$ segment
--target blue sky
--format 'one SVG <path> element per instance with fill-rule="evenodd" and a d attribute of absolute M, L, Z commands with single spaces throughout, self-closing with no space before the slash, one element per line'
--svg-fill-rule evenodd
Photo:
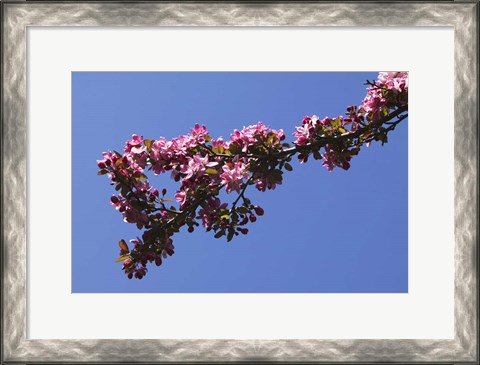
<path fill-rule="evenodd" d="M 109 149 L 122 150 L 124 143 L 134 133 L 152 140 L 161 136 L 170 138 L 187 133 L 195 123 L 205 124 L 212 136 L 228 137 L 233 130 L 261 121 L 275 129 L 283 128 L 289 142 L 295 140 L 291 134 L 305 115 L 336 116 L 343 114 L 346 106 L 360 103 L 366 92 L 365 80 L 376 80 L 377 72 L 309 73 L 145 72 L 73 72 L 72 80 L 72 292 L 240 293 L 385 293 L 408 292 L 407 158 L 408 154 L 407 121 L 402 122 L 390 136 L 386 146 L 374 143 L 352 159 L 352 167 L 347 171 L 336 169 L 330 173 L 317 161 L 312 160 L 305 164 L 293 163 L 294 171 L 284 173 L 284 183 L 275 190 L 261 193 L 250 187 L 246 196 L 264 208 L 266 214 L 249 226 L 249 235 L 235 237 L 229 244 L 224 238 L 215 239 L 212 233 L 198 228 L 192 235 L 184 230 L 174 236 L 175 254 L 158 267 L 150 264 L 147 276 L 141 280 L 128 280 L 121 269 L 121 264 L 114 262 L 119 253 L 118 242 L 123 237 L 126 241 L 142 234 L 134 225 L 123 222 L 121 214 L 110 205 L 109 200 L 114 191 L 106 176 L 97 176 L 96 160 L 101 159 L 101 153 Z M 176 185 L 165 174 L 151 179 L 151 184 L 159 188 L 167 187 L 172 198 Z"/>

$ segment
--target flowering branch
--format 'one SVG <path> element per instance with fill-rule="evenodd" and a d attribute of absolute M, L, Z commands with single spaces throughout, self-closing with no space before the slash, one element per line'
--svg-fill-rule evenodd
<path fill-rule="evenodd" d="M 254 185 L 260 191 L 273 190 L 278 185 L 282 184 L 283 170 L 292 171 L 291 160 L 296 154 L 301 163 L 307 162 L 310 156 L 319 161 L 331 172 L 336 166 L 348 171 L 351 158 L 358 154 L 363 145 L 368 145 L 374 141 L 387 142 L 389 133 L 408 116 L 408 74 L 403 72 L 380 73 L 377 81 L 368 83 L 367 94 L 360 106 L 349 106 L 345 117 L 319 119 L 317 116 L 305 117 L 293 134 L 296 138 L 292 145 L 284 142 L 285 136 L 283 130 L 273 130 L 259 122 L 240 131 L 234 130 L 227 142 L 221 138 L 213 139 L 205 127 L 197 124 L 190 133 L 168 141 L 162 137 L 157 140 L 148 140 L 135 135 L 126 143 L 123 154 L 109 151 L 103 153 L 103 160 L 97 161 L 100 175 L 107 174 L 118 193 L 111 197 L 111 203 L 123 216 L 125 222 L 136 224 L 137 228 L 143 231 L 142 237 L 130 241 L 134 246 L 130 249 L 124 240 L 119 241 L 120 257 L 116 260 L 123 263 L 122 268 L 129 278 L 135 277 L 141 279 L 147 272 L 147 264 L 154 262 L 158 266 L 162 264 L 162 260 L 174 254 L 172 236 L 186 225 L 190 233 L 201 224 L 207 231 L 214 231 L 216 239 L 225 236 L 229 242 L 236 235 L 249 233 L 246 224 L 255 222 L 264 212 L 263 208 L 253 204 L 245 195 L 248 186 Z M 174 195 L 179 207 L 165 205 L 172 199 L 166 198 L 167 190 L 162 188 L 161 193 L 150 185 L 146 170 L 158 175 L 169 171 L 173 180 L 181 183 Z M 229 194 L 235 191 L 238 195 L 231 204 L 220 200 L 220 195 L 223 191 Z"/>

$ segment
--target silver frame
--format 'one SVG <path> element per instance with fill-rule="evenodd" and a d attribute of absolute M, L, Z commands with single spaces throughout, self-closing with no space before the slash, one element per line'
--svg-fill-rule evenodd
<path fill-rule="evenodd" d="M 478 60 L 479 3 L 475 1 L 377 2 L 215 2 L 84 3 L 78 2 L 40 2 L 4 1 L 2 5 L 2 130 L 1 143 L 2 183 L 2 313 L 2 362 L 205 362 L 364 362 L 463 362 L 478 363 L 478 206 L 478 90 Z M 280 25 L 299 26 L 453 26 L 455 30 L 455 150 L 455 336 L 452 340 L 201 340 L 27 340 L 26 299 L 26 151 L 18 146 L 26 146 L 26 30 L 28 26 L 276 26 Z"/>

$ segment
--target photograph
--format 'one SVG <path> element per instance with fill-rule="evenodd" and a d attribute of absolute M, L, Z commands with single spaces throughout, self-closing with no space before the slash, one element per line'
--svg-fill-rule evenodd
<path fill-rule="evenodd" d="M 157 293 L 408 293 L 408 102 L 408 72 L 72 72 L 72 293 L 144 292 Z"/>

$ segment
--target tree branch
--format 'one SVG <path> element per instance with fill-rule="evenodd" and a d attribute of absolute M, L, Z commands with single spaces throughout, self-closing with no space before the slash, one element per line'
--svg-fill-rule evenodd
<path fill-rule="evenodd" d="M 245 199 L 244 194 L 248 186 L 253 179 L 255 172 L 252 173 L 252 174 L 244 185 L 241 191 L 236 199 L 232 204 L 232 208 L 233 210 L 236 206 L 236 205 L 241 198 L 244 199 Z"/>
<path fill-rule="evenodd" d="M 400 115 L 408 110 L 408 105 L 406 105 L 397 109 L 388 115 L 376 121 L 358 129 L 354 132 L 347 132 L 337 136 L 320 136 L 317 141 L 303 145 L 299 145 L 268 155 L 255 156 L 253 155 L 248 155 L 248 157 L 260 159 L 268 159 L 277 158 L 283 156 L 291 155 L 314 148 L 323 146 L 328 143 L 341 141 L 345 139 L 356 138 L 368 131 L 378 128 L 387 122 L 398 116 L 398 119 L 392 123 L 386 128 L 386 132 L 393 130 L 398 123 L 408 117 L 408 114 Z M 201 199 L 198 199 L 196 202 L 183 211 L 171 211 L 171 213 L 175 213 L 177 215 L 161 225 L 166 229 L 182 217 L 185 217 L 196 210 L 201 205 Z M 232 204 L 232 208 L 234 208 L 240 199 L 244 198 L 244 194 L 254 177 L 255 173 L 254 171 L 250 177 L 243 186 L 241 191 L 236 199 Z M 218 154 L 205 146 L 210 152 L 211 152 L 218 156 L 231 158 L 235 157 L 234 155 Z"/>
<path fill-rule="evenodd" d="M 389 121 L 398 116 L 402 113 L 408 111 L 408 105 L 399 108 L 385 117 L 379 119 L 378 121 L 368 124 L 364 127 L 359 128 L 354 132 L 347 132 L 342 134 L 338 136 L 320 136 L 318 140 L 312 143 L 308 143 L 304 145 L 298 145 L 281 151 L 281 152 L 272 154 L 272 156 L 281 156 L 290 154 L 294 154 L 317 147 L 321 147 L 328 143 L 336 142 L 351 138 L 356 138 L 366 132 L 377 128 Z M 406 118 L 409 115 L 407 114 L 402 120 Z"/>

